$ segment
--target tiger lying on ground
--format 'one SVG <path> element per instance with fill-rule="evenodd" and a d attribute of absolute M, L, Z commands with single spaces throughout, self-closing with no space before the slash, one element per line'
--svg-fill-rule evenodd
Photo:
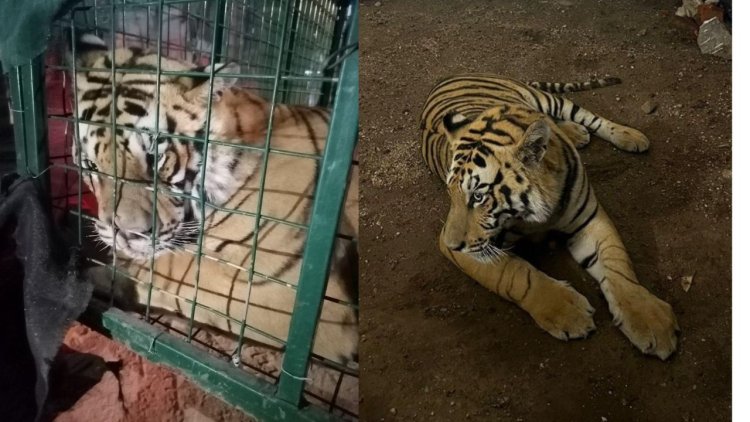
<path fill-rule="evenodd" d="M 232 212 L 255 213 L 259 198 L 263 154 L 259 152 L 211 144 L 203 161 L 203 144 L 168 137 L 172 134 L 203 138 L 209 96 L 213 96 L 209 139 L 263 147 L 268 129 L 270 103 L 242 89 L 230 86 L 234 81 L 220 77 L 222 72 L 239 73 L 235 66 L 215 65 L 219 75 L 214 80 L 214 91 L 209 93 L 208 77 L 181 77 L 162 75 L 159 94 L 159 131 L 164 134 L 154 146 L 149 135 L 117 128 L 113 140 L 111 127 L 79 122 L 80 162 L 74 142 L 73 157 L 84 170 L 83 177 L 97 199 L 99 220 L 95 223 L 99 238 L 108 246 L 116 245 L 119 265 L 138 282 L 119 276 L 114 285 L 115 302 L 129 310 L 147 303 L 151 253 L 155 254 L 151 307 L 189 317 L 192 297 L 196 295 L 195 321 L 235 334 L 240 332 L 240 322 L 247 318 L 246 337 L 265 343 L 279 344 L 254 331 L 253 327 L 285 341 L 296 291 L 275 279 L 297 285 L 306 236 L 306 229 L 282 224 L 278 220 L 308 225 L 319 162 L 314 159 L 286 154 L 270 153 L 262 198 L 262 215 L 274 219 L 261 219 L 257 235 L 258 245 L 254 270 L 274 279 L 255 277 L 251 286 L 249 311 L 245 312 L 249 286 L 247 269 L 251 266 L 256 219 L 251 215 Z M 356 311 L 345 303 L 356 303 L 356 257 L 358 168 L 353 166 L 326 294 L 335 301 L 325 300 L 320 317 L 313 352 L 331 360 L 346 363 L 356 359 L 358 336 Z M 78 118 L 111 124 L 112 100 L 111 62 L 122 68 L 157 69 L 158 55 L 136 48 L 123 48 L 111 53 L 100 38 L 86 34 L 77 45 L 78 66 L 104 70 L 76 72 Z M 322 154 L 325 145 L 330 117 L 330 111 L 312 107 L 277 105 L 273 112 L 271 148 L 307 154 Z M 155 128 L 157 112 L 156 74 L 116 73 L 116 124 L 145 129 Z M 162 57 L 161 70 L 207 72 L 211 66 L 201 67 Z M 91 272 L 98 291 L 110 292 L 110 271 L 100 267 Z M 204 227 L 198 293 L 194 292 L 197 268 L 197 231 Z M 156 226 L 152 225 L 154 160 L 158 168 L 158 188 Z M 186 194 L 198 199 L 204 189 L 206 201 L 203 223 L 199 201 L 179 197 Z M 233 322 L 203 307 L 215 309 L 232 317 Z M 118 184 L 106 175 L 116 174 L 120 177 Z M 152 249 L 152 231 L 157 239 Z"/>
<path fill-rule="evenodd" d="M 451 207 L 438 243 L 442 253 L 463 271 L 484 286 L 527 311 L 540 327 L 555 337 L 563 340 L 584 337 L 594 329 L 593 309 L 586 298 L 565 282 L 551 278 L 511 252 L 512 245 L 523 236 L 553 231 L 565 234 L 571 255 L 597 280 L 607 301 L 615 323 L 639 350 L 666 359 L 676 350 L 678 325 L 670 305 L 653 295 L 638 282 L 630 260 L 615 227 L 596 199 L 575 147 L 588 144 L 590 131 L 626 151 L 645 151 L 649 142 L 641 132 L 615 123 L 582 108 L 567 99 L 544 92 L 571 92 L 619 83 L 615 78 L 580 84 L 525 83 L 489 75 L 462 75 L 443 80 L 430 92 L 421 117 L 422 155 L 432 172 L 447 184 Z"/>

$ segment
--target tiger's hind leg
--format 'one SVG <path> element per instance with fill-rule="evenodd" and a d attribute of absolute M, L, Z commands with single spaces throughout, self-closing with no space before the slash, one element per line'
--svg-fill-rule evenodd
<path fill-rule="evenodd" d="M 631 342 L 643 353 L 656 355 L 664 361 L 677 349 L 677 333 L 679 329 L 674 312 L 669 304 L 655 296 L 638 282 L 630 260 L 614 225 L 601 207 L 593 200 L 569 223 L 565 231 L 571 234 L 568 247 L 572 255 L 597 281 L 607 301 L 615 323 Z"/>
<path fill-rule="evenodd" d="M 530 314 L 539 326 L 553 336 L 562 340 L 584 338 L 596 328 L 592 317 L 594 310 L 586 298 L 565 282 L 553 279 L 518 257 L 509 255 L 490 262 L 480 262 L 463 253 L 455 253 L 445 245 L 440 235 L 439 246 L 442 253 L 461 270 L 489 290 L 516 304 Z"/>
<path fill-rule="evenodd" d="M 543 112 L 558 120 L 572 122 L 582 125 L 590 132 L 611 143 L 620 149 L 631 152 L 645 152 L 649 147 L 649 140 L 643 133 L 635 129 L 613 122 L 577 105 L 567 98 L 560 97 L 538 90 L 533 100 L 534 104 L 538 104 L 539 111 Z"/>
<path fill-rule="evenodd" d="M 558 127 L 563 131 L 574 144 L 577 149 L 580 149 L 586 146 L 590 141 L 590 135 L 586 127 L 578 123 L 570 121 L 557 121 L 556 123 Z"/>
<path fill-rule="evenodd" d="M 618 124 L 599 117 L 603 122 L 594 133 L 598 136 L 612 143 L 620 149 L 631 152 L 645 152 L 649 147 L 650 143 L 647 137 L 641 132 L 633 128 Z"/>

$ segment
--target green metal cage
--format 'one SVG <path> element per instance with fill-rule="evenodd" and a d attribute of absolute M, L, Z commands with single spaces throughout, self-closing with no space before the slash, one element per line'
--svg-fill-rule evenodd
<path fill-rule="evenodd" d="M 287 340 L 276 339 L 284 356 L 276 374 L 268 374 L 241 361 L 244 336 L 239 334 L 234 354 L 201 345 L 192 317 L 199 303 L 193 296 L 187 329 L 181 330 L 159 325 L 161 316 L 147 305 L 145 313 L 139 317 L 95 301 L 84 319 L 149 359 L 176 368 L 204 388 L 261 420 L 320 420 L 357 419 L 357 409 L 336 402 L 342 383 L 356 384 L 358 370 L 312 355 L 312 345 L 323 302 L 332 252 L 350 171 L 358 163 L 354 160 L 358 118 L 358 0 L 83 0 L 57 22 L 57 31 L 46 57 L 40 56 L 23 65 L 8 69 L 18 174 L 41 177 L 52 192 L 53 203 L 64 220 L 76 230 L 78 243 L 85 244 L 85 228 L 94 217 L 86 215 L 82 203 L 86 191 L 82 181 L 83 173 L 70 158 L 69 142 L 77 142 L 77 101 L 74 94 L 72 108 L 51 109 L 51 100 L 57 97 L 67 98 L 73 90 L 75 66 L 58 61 L 66 33 L 95 32 L 113 47 L 138 45 L 155 49 L 162 55 L 197 63 L 233 62 L 240 64 L 241 73 L 234 75 L 268 100 L 272 107 L 280 103 L 323 106 L 332 108 L 328 141 L 322 156 L 308 158 L 318 160 L 319 175 L 309 223 L 303 227 L 307 234 L 299 281 L 273 280 L 297 291 Z M 312 365 L 320 365 L 338 373 L 334 391 L 323 393 L 306 390 L 306 382 Z M 271 127 L 263 147 L 256 148 L 264 157 L 264 168 L 270 154 L 283 152 L 270 149 Z M 117 253 L 112 254 L 111 262 L 89 257 L 90 264 L 117 268 Z M 258 225 L 262 218 L 262 188 L 256 214 L 253 245 L 257 245 Z M 210 141 L 207 132 L 203 139 L 187 139 L 203 150 L 204 158 Z M 62 79 L 63 94 L 49 92 L 49 81 Z M 48 140 L 62 133 L 66 142 L 63 148 L 54 148 Z M 251 266 L 245 269 L 250 283 L 257 275 L 254 252 Z M 197 239 L 198 275 L 202 255 L 202 229 Z M 204 192 L 199 199 L 202 211 L 208 206 Z M 244 329 L 254 329 L 245 321 L 235 321 Z M 158 65 L 155 75 L 177 73 L 162 71 Z M 152 136 L 164 135 L 155 130 L 147 131 Z M 153 190 L 155 208 L 158 186 Z M 117 126 L 113 119 L 110 126 L 114 132 Z M 209 83 L 213 86 L 215 78 L 211 73 Z M 345 304 L 356 309 L 357 303 Z M 209 101 L 208 116 L 213 108 Z"/>

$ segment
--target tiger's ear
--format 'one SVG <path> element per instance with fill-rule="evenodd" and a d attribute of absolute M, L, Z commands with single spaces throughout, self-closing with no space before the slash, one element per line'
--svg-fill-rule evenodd
<path fill-rule="evenodd" d="M 67 29 L 64 34 L 67 47 L 66 61 L 72 65 L 73 55 L 73 45 L 75 45 L 75 53 L 76 65 L 80 67 L 90 67 L 102 55 L 106 54 L 109 50 L 105 41 L 93 33 L 75 32 L 76 40 L 72 39 L 71 31 Z"/>
<path fill-rule="evenodd" d="M 223 74 L 236 74 L 240 73 L 240 66 L 235 63 L 215 63 L 213 67 L 214 71 L 213 89 L 211 93 L 216 93 L 217 91 L 231 87 L 237 84 L 239 78 L 229 77 L 224 77 Z M 192 77 L 193 81 L 193 88 L 185 95 L 188 100 L 201 98 L 200 99 L 208 100 L 208 91 L 210 83 L 211 65 L 204 66 L 199 66 L 191 70 L 206 73 L 206 76 Z"/>
<path fill-rule="evenodd" d="M 236 85 L 239 79 L 235 78 L 222 76 L 225 74 L 236 74 L 240 73 L 240 68 L 238 64 L 230 62 L 231 63 L 215 63 L 213 67 L 214 71 L 213 92 Z M 210 82 L 211 66 L 210 64 L 205 66 L 199 66 L 192 69 L 193 71 L 206 73 L 206 76 L 202 76 L 194 77 L 194 84 L 193 86 L 197 88 L 205 85 L 206 91 Z"/>
<path fill-rule="evenodd" d="M 92 51 L 107 51 L 108 49 L 107 45 L 103 39 L 92 33 L 77 33 L 75 43 L 77 53 L 86 53 Z M 70 42 L 70 38 L 68 41 Z"/>
<path fill-rule="evenodd" d="M 530 125 L 525 132 L 522 140 L 518 148 L 517 154 L 519 159 L 526 165 L 534 165 L 540 162 L 546 152 L 551 132 L 549 125 L 545 118 L 541 118 Z"/>
<path fill-rule="evenodd" d="M 459 129 L 467 124 L 471 122 L 471 120 L 465 116 L 461 114 L 456 112 L 450 111 L 443 118 L 443 124 L 446 134 L 450 135 L 454 133 Z"/>
<path fill-rule="evenodd" d="M 231 62 L 229 63 L 215 63 L 213 68 L 214 70 L 213 90 L 215 91 L 233 86 L 237 84 L 239 78 L 233 77 L 223 77 L 224 74 L 240 74 L 240 66 L 236 63 Z M 206 65 L 202 71 L 210 75 L 211 69 L 211 65 Z M 206 79 L 206 83 L 208 83 L 208 79 Z"/>

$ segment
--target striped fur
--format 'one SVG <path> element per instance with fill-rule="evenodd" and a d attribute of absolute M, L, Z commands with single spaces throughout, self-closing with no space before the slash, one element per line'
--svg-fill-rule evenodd
<path fill-rule="evenodd" d="M 441 168 L 446 168 L 447 146 L 439 131 L 442 116 L 449 110 L 471 116 L 475 115 L 490 106 L 505 103 L 521 105 L 548 115 L 558 121 L 563 121 L 567 123 L 566 131 L 582 133 L 574 140 L 579 147 L 588 142 L 588 132 L 592 133 L 612 143 L 619 148 L 628 151 L 646 151 L 649 145 L 648 139 L 640 131 L 617 124 L 583 108 L 564 98 L 534 88 L 519 81 L 490 75 L 477 74 L 453 77 L 440 82 L 431 92 L 422 114 L 422 154 L 432 171 L 444 179 L 445 174 L 441 173 Z M 547 83 L 535 83 L 546 87 Z"/>
<path fill-rule="evenodd" d="M 557 338 L 566 339 L 585 337 L 594 329 L 593 310 L 586 298 L 566 283 L 551 278 L 511 252 L 515 242 L 524 236 L 553 231 L 565 234 L 571 255 L 599 282 L 615 322 L 635 346 L 643 352 L 665 359 L 677 348 L 677 322 L 670 305 L 656 297 L 638 283 L 631 263 L 616 229 L 597 200 L 576 150 L 581 143 L 580 125 L 595 133 L 618 133 L 608 140 L 637 139 L 640 132 L 611 122 L 571 103 L 516 81 L 486 76 L 467 75 L 452 78 L 438 84 L 427 100 L 422 117 L 422 154 L 428 166 L 448 187 L 451 205 L 439 242 L 441 251 L 463 271 L 486 287 L 525 309 L 541 327 Z"/>
<path fill-rule="evenodd" d="M 243 319 L 253 328 L 244 329 L 244 336 L 261 342 L 279 345 L 287 336 L 306 237 L 318 171 L 318 160 L 296 154 L 320 155 L 325 147 L 330 117 L 328 110 L 313 107 L 278 105 L 272 108 L 265 100 L 216 76 L 213 93 L 209 96 L 207 78 L 162 77 L 157 103 L 155 75 L 122 73 L 115 78 L 117 123 L 143 129 L 157 127 L 163 135 L 154 144 L 148 136 L 131 130 L 117 131 L 112 139 L 111 129 L 80 123 L 81 166 L 95 172 L 85 172 L 85 179 L 98 199 L 100 220 L 95 224 L 100 238 L 108 247 L 116 243 L 119 263 L 130 276 L 118 277 L 114 289 L 116 302 L 131 310 L 147 303 L 151 253 L 155 255 L 150 307 L 184 316 L 192 314 L 189 302 L 194 296 L 200 304 L 193 315 L 197 322 L 231 333 L 240 334 Z M 356 311 L 346 303 L 355 303 L 358 169 L 354 166 L 343 212 L 328 287 L 313 352 L 337 362 L 348 363 L 356 358 L 358 337 Z M 111 123 L 111 72 L 78 71 L 79 119 Z M 132 49 L 115 50 L 114 60 L 118 67 L 152 67 L 160 60 L 153 53 Z M 263 148 L 271 120 L 270 148 L 293 153 L 270 153 L 262 191 L 262 214 L 265 218 L 256 221 L 263 170 L 263 153 L 257 150 L 241 149 L 232 146 Z M 113 57 L 104 47 L 86 50 L 79 66 L 108 69 Z M 212 103 L 209 139 L 230 145 L 209 145 L 205 159 L 203 143 L 184 141 L 170 134 L 203 138 L 209 98 Z M 154 164 L 158 168 L 156 246 L 151 246 Z M 110 292 L 108 270 L 99 268 L 90 271 L 99 291 Z M 162 70 L 198 69 L 187 64 L 162 58 Z M 199 269 L 196 240 L 200 228 L 204 231 Z M 115 183 L 106 176 L 116 174 L 120 177 L 141 184 Z M 231 66 L 219 65 L 218 72 L 236 72 Z M 250 289 L 247 270 L 251 268 L 256 272 Z M 207 202 L 204 208 L 198 199 L 204 193 Z M 200 277 L 196 293 L 195 280 L 199 273 Z"/>
<path fill-rule="evenodd" d="M 546 92 L 558 94 L 583 91 L 605 87 L 620 84 L 621 82 L 620 78 L 609 77 L 601 79 L 595 79 L 590 81 L 584 82 L 561 83 L 539 82 L 527 82 L 527 84 L 535 88 Z"/>

